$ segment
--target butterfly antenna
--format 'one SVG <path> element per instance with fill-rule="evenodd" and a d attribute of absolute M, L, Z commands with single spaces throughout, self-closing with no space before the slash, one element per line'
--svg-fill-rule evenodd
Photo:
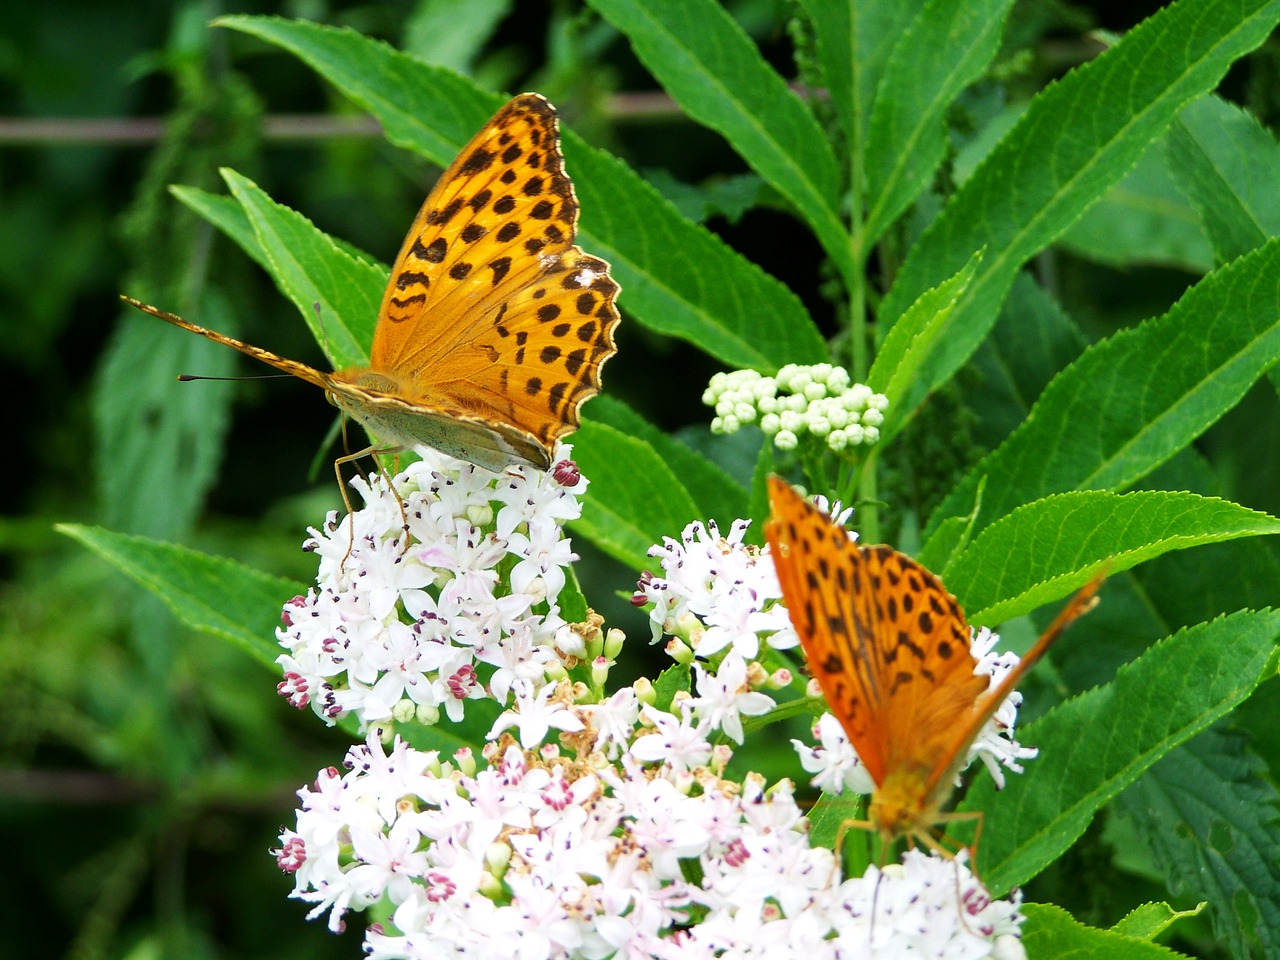
<path fill-rule="evenodd" d="M 279 374 L 270 374 L 229 377 L 179 374 L 176 379 L 181 382 L 202 381 L 240 381 L 274 379 L 289 379 L 291 375 L 283 373 Z"/>

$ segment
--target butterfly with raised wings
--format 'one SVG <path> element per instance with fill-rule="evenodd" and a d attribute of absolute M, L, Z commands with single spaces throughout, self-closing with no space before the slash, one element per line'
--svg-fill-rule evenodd
<path fill-rule="evenodd" d="M 1093 607 L 1101 576 L 1082 588 L 1014 668 L 993 688 L 988 675 L 974 673 L 977 663 L 970 650 L 970 629 L 960 605 L 936 576 L 914 560 L 887 546 L 858 546 L 846 530 L 778 476 L 769 477 L 771 516 L 765 529 L 787 609 L 801 642 L 809 668 L 875 785 L 867 815 L 870 824 L 886 844 L 904 836 L 938 850 L 934 828 L 948 818 L 941 811 L 971 744 L 1008 695 L 1073 620 Z"/>
<path fill-rule="evenodd" d="M 324 389 L 341 411 L 362 423 L 380 444 L 340 459 L 339 463 L 373 452 L 424 445 L 496 472 L 516 463 L 548 470 L 556 441 L 579 426 L 581 405 L 600 391 L 602 366 L 614 353 L 619 285 L 609 274 L 609 264 L 575 246 L 579 203 L 564 167 L 556 110 L 543 96 L 529 92 L 513 98 L 487 122 L 441 176 L 416 217 L 391 270 L 374 331 L 369 365 L 328 373 L 205 328 L 126 296 L 121 299 L 150 314 L 223 344 Z"/>

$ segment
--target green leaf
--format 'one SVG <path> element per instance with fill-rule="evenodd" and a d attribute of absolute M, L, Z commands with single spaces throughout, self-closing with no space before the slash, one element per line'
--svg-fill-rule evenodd
<path fill-rule="evenodd" d="M 214 194 L 194 187 L 173 184 L 169 189 L 174 196 L 230 238 L 265 270 L 271 271 L 269 263 L 243 206 L 232 197 Z M 328 237 L 331 242 L 350 256 L 382 271 L 385 276 L 388 272 L 386 266 L 373 256 L 340 238 Z"/>
<path fill-rule="evenodd" d="M 159 597 L 182 623 L 235 644 L 276 674 L 280 671 L 275 661 L 280 652 L 274 638 L 284 603 L 308 590 L 306 585 L 256 571 L 229 559 L 208 555 L 177 545 L 76 524 L 58 524 L 57 529 L 93 550 L 121 571 Z"/>
<path fill-rule="evenodd" d="M 1186 0 L 1159 10 L 1096 59 L 1076 69 L 1038 95 L 1008 135 L 1001 140 L 912 249 L 880 311 L 886 321 L 896 319 L 923 292 L 960 269 L 977 248 L 988 250 L 981 267 L 959 306 L 956 336 L 920 384 L 924 392 L 945 381 L 961 366 L 994 324 L 999 306 L 1020 266 L 1060 235 L 1126 173 L 1187 102 L 1215 87 L 1231 63 L 1263 41 L 1280 18 L 1280 0 Z"/>
<path fill-rule="evenodd" d="M 935 511 L 925 532 L 928 537 L 940 521 L 972 503 L 973 489 L 981 476 L 988 478 L 978 528 L 1019 505 L 1056 491 L 1094 489 L 1125 489 L 1188 444 L 1239 401 L 1247 389 L 1280 357 L 1280 242 L 1279 238 L 1207 276 L 1161 318 L 1150 320 L 1089 349 L 1045 390 L 1027 420 L 1001 446 L 976 466 Z"/>
<path fill-rule="evenodd" d="M 1197 916 L 1205 906 L 1203 902 L 1193 910 L 1174 910 L 1168 903 L 1156 902 L 1141 905 L 1133 910 L 1110 929 L 1116 933 L 1149 941 L 1170 929 L 1177 920 Z M 1128 794 L 1121 794 L 1122 799 Z"/>
<path fill-rule="evenodd" d="M 784 362 L 819 362 L 828 359 L 825 343 L 798 299 L 779 282 L 736 253 L 708 231 L 684 219 L 659 194 L 619 160 L 583 144 L 570 130 L 562 135 L 566 161 L 581 207 L 579 242 L 589 252 L 607 259 L 622 288 L 622 312 L 656 332 L 683 338 L 727 364 L 771 372 Z M 390 141 L 446 165 L 503 102 L 451 71 L 426 64 L 351 31 L 280 19 L 230 16 L 216 22 L 259 37 L 293 52 L 381 122 Z"/>
<path fill-rule="evenodd" d="M 999 320 L 958 380 L 963 392 L 964 406 L 980 418 L 974 432 L 974 440 L 990 449 L 997 447 L 1028 417 L 1037 399 L 1054 376 L 1079 356 L 1088 343 L 1079 329 L 1047 292 L 1025 271 L 1016 278 L 1002 307 Z"/>
<path fill-rule="evenodd" d="M 224 168 L 223 175 L 233 195 L 243 207 L 277 286 L 296 306 L 337 369 L 367 364 L 369 346 L 389 272 L 384 268 L 350 256 L 301 214 L 273 201 L 252 182 L 233 171 Z"/>
<path fill-rule="evenodd" d="M 1119 809 L 1128 816 L 1153 852 L 1174 894 L 1208 900 L 1216 938 L 1234 957 L 1280 955 L 1280 799 L 1265 763 L 1249 751 L 1247 735 L 1214 727 L 1169 754 L 1118 799 Z"/>
<path fill-rule="evenodd" d="M 923 398 L 915 395 L 914 388 L 918 373 L 954 334 L 951 324 L 957 303 L 972 280 L 982 256 L 979 252 L 953 277 L 921 295 L 893 326 L 877 354 L 866 379 L 867 386 L 887 397 L 889 403 L 881 432 L 880 443 L 889 440 L 907 423 Z"/>
<path fill-rule="evenodd" d="M 1087 926 L 1077 921 L 1058 906 L 1029 903 L 1022 907 L 1027 918 L 1022 934 L 1022 944 L 1028 956 L 1040 960 L 1140 960 L 1169 960 L 1179 955 L 1165 947 L 1142 940 L 1126 936 L 1121 933 Z"/>
<path fill-rule="evenodd" d="M 960 94 L 984 73 L 999 48 L 1005 19 L 1013 0 L 971 0 L 962 4 L 949 0 L 931 0 L 900 37 L 885 68 L 871 116 L 866 148 L 867 193 L 863 248 L 868 250 L 922 191 L 928 187 L 949 146 L 945 120 L 947 112 Z"/>
<path fill-rule="evenodd" d="M 711 0 L 590 0 L 590 5 L 628 38 L 638 58 L 692 118 L 723 135 L 750 166 L 792 203 L 812 229 L 851 287 L 856 269 L 850 255 L 849 238 L 839 216 L 840 175 L 833 150 L 813 115 L 762 57 L 753 43 L 721 5 Z"/>
<path fill-rule="evenodd" d="M 571 530 L 584 535 L 608 554 L 639 571 L 649 565 L 648 550 L 665 536 L 677 537 L 688 522 L 699 518 L 699 509 L 669 465 L 643 440 L 603 423 L 586 420 L 574 437 L 573 458 L 590 481 L 581 519 L 570 523 Z"/>
<path fill-rule="evenodd" d="M 98 436 L 100 465 L 97 475 L 106 524 L 156 538 L 183 537 L 189 532 L 222 460 L 223 443 L 229 423 L 233 391 L 227 389 L 199 390 L 176 382 L 177 375 L 197 371 L 211 377 L 229 377 L 235 374 L 235 359 L 228 350 L 202 338 L 183 333 L 131 308 L 121 307 L 128 312 L 107 349 L 93 391 L 93 413 Z M 229 303 L 216 288 L 206 287 L 197 302 L 186 304 L 207 324 L 234 331 L 237 321 Z"/>
<path fill-rule="evenodd" d="M 685 491 L 696 505 L 698 519 L 717 519 L 726 531 L 733 519 L 750 517 L 747 491 L 717 465 L 651 424 L 621 401 L 607 395 L 602 395 L 590 401 L 585 414 L 591 421 L 606 425 L 626 435 L 642 440 L 661 458 L 666 467 L 679 477 Z M 679 530 L 667 531 L 668 536 L 676 536 Z"/>
<path fill-rule="evenodd" d="M 1280 610 L 1245 611 L 1179 631 L 1118 671 L 1114 681 L 1054 708 L 1041 719 L 1018 729 L 1018 741 L 1039 748 L 1039 756 L 1025 766 L 1027 771 L 998 792 L 989 776 L 976 780 L 960 808 L 984 811 L 986 822 L 979 849 L 982 877 L 995 896 L 1029 879 L 1060 855 L 1083 833 L 1097 811 L 1175 747 L 1200 732 L 1241 703 L 1271 669 L 1280 623 Z"/>
<path fill-rule="evenodd" d="M 424 751 L 436 750 L 445 756 L 450 756 L 460 748 L 468 748 L 479 754 L 489 740 L 488 734 L 504 707 L 495 700 L 482 699 L 469 701 L 461 720 L 455 722 L 443 715 L 437 723 L 428 726 L 417 722 L 394 723 L 395 732 L 417 750 Z"/>
<path fill-rule="evenodd" d="M 180 185 L 171 185 L 170 191 L 178 200 L 198 214 L 232 240 L 261 267 L 269 273 L 270 264 L 243 206 L 234 197 L 216 194 L 197 188 Z"/>
<path fill-rule="evenodd" d="M 812 22 L 812 32 L 828 90 L 836 107 L 836 114 L 844 129 L 857 170 L 861 171 L 867 130 L 874 101 L 888 58 L 907 25 L 924 5 L 924 0 L 862 0 L 854 4 L 846 0 L 800 0 L 801 6 Z M 861 177 L 855 176 L 855 182 L 861 182 Z"/>
<path fill-rule="evenodd" d="M 413 6 L 405 24 L 405 50 L 424 60 L 444 66 L 466 74 L 486 43 L 513 8 L 515 0 L 426 0 Z"/>
<path fill-rule="evenodd" d="M 675 663 L 663 670 L 653 684 L 655 696 L 654 705 L 660 710 L 667 711 L 671 710 L 677 694 L 683 692 L 691 692 L 691 668 L 686 664 Z"/>
<path fill-rule="evenodd" d="M 927 570 L 945 570 L 952 558 L 969 544 L 974 533 L 974 524 L 984 491 L 984 485 L 980 484 L 971 510 L 964 516 L 950 517 L 940 525 L 937 532 L 922 548 L 916 558 Z"/>
<path fill-rule="evenodd" d="M 1214 96 L 1201 97 L 1186 106 L 1171 125 L 1167 146 L 1171 164 L 1183 189 L 1199 213 L 1219 261 L 1226 262 L 1255 249 L 1280 232 L 1280 147 L 1273 136 L 1247 112 Z"/>
<path fill-rule="evenodd" d="M 1167 138 L 1161 138 L 1146 151 L 1129 174 L 1113 187 L 1060 238 L 1059 246 L 1081 257 L 1120 268 L 1149 264 L 1179 268 L 1198 274 L 1206 273 L 1214 267 L 1214 255 L 1198 212 L 1183 195 L 1171 170 L 1166 150 Z"/>
<path fill-rule="evenodd" d="M 1168 151 L 1182 187 L 1198 210 L 1219 261 L 1227 261 L 1259 246 L 1280 233 L 1280 143 L 1248 113 L 1217 98 L 1208 95 L 1187 105 L 1170 128 Z M 1280 390 L 1280 369 L 1271 368 L 1270 381 Z"/>
<path fill-rule="evenodd" d="M 1280 533 L 1280 520 L 1227 501 L 1184 492 L 1140 491 L 1125 494 L 1091 491 L 1052 496 L 1024 506 L 987 527 L 947 565 L 941 576 L 976 625 L 993 625 L 1023 614 L 1081 587 L 1105 568 L 1110 576 L 1166 552 L 1241 537 Z"/>

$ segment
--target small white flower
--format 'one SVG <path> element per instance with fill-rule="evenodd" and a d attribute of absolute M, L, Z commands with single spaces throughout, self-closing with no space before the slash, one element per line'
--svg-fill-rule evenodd
<path fill-rule="evenodd" d="M 513 726 L 517 727 L 519 741 L 527 750 L 543 743 L 550 729 L 574 732 L 584 729 L 582 722 L 571 709 L 558 702 L 553 704 L 550 699 L 559 691 L 556 684 L 548 684 L 536 691 L 528 680 L 517 680 L 512 688 L 516 705 L 514 710 L 508 710 L 499 717 L 488 734 L 488 739 L 493 740 L 503 731 Z"/>
<path fill-rule="evenodd" d="M 708 721 L 699 721 L 696 726 L 687 720 L 645 705 L 640 714 L 653 725 L 655 732 L 642 735 L 633 742 L 629 751 L 636 759 L 648 763 L 662 763 L 674 772 L 685 772 L 706 764 L 711 756 L 711 746 L 705 737 L 712 727 Z"/>
<path fill-rule="evenodd" d="M 773 699 L 765 694 L 752 691 L 747 682 L 747 662 L 742 656 L 730 652 L 713 675 L 697 663 L 694 667 L 698 696 L 686 702 L 692 706 L 694 716 L 719 728 L 736 743 L 741 744 L 744 739 L 741 716 L 758 716 L 766 713 L 776 705 Z"/>

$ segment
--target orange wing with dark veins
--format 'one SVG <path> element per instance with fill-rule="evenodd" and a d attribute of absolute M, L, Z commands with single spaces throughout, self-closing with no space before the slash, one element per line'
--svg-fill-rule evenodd
<path fill-rule="evenodd" d="M 765 527 L 785 599 L 813 674 L 876 785 L 882 784 L 889 772 L 910 767 L 931 769 L 947 750 L 959 724 L 988 685 L 986 679 L 972 675 L 975 662 L 969 651 L 969 630 L 959 606 L 929 571 L 888 547 L 860 548 L 843 528 L 778 477 L 769 478 L 773 517 Z"/>
<path fill-rule="evenodd" d="M 619 319 L 615 303 L 620 287 L 609 275 L 609 264 L 574 247 L 578 208 L 571 181 L 565 172 L 555 109 L 538 94 L 522 94 L 503 107 L 454 160 L 423 205 L 397 257 L 384 297 L 372 347 L 370 369 L 402 383 L 399 398 L 446 413 L 500 420 L 529 433 L 547 447 L 578 426 L 580 405 L 600 390 L 600 367 L 616 350 L 612 336 Z"/>
<path fill-rule="evenodd" d="M 970 650 L 970 629 L 962 610 L 937 577 L 915 561 L 887 546 L 856 547 L 848 532 L 777 476 L 769 478 L 772 515 L 765 528 L 784 598 L 812 673 L 877 787 L 868 816 L 887 839 L 907 833 L 925 839 L 970 744 L 1018 682 L 1073 620 L 1092 607 L 1101 575 L 1075 595 L 1040 639 L 993 690 L 988 676 L 973 674 L 977 664 Z"/>
<path fill-rule="evenodd" d="M 618 284 L 609 276 L 609 264 L 574 247 L 578 205 L 563 163 L 556 111 L 542 96 L 529 93 L 514 97 L 486 124 L 445 171 L 421 209 L 396 259 L 375 326 L 370 366 L 326 373 L 199 326 L 125 297 L 128 302 L 160 318 L 228 346 L 327 390 L 332 400 L 384 444 L 403 447 L 424 445 L 497 472 L 517 463 L 548 470 L 556 440 L 579 427 L 581 404 L 600 391 L 602 366 L 615 352 Z"/>

